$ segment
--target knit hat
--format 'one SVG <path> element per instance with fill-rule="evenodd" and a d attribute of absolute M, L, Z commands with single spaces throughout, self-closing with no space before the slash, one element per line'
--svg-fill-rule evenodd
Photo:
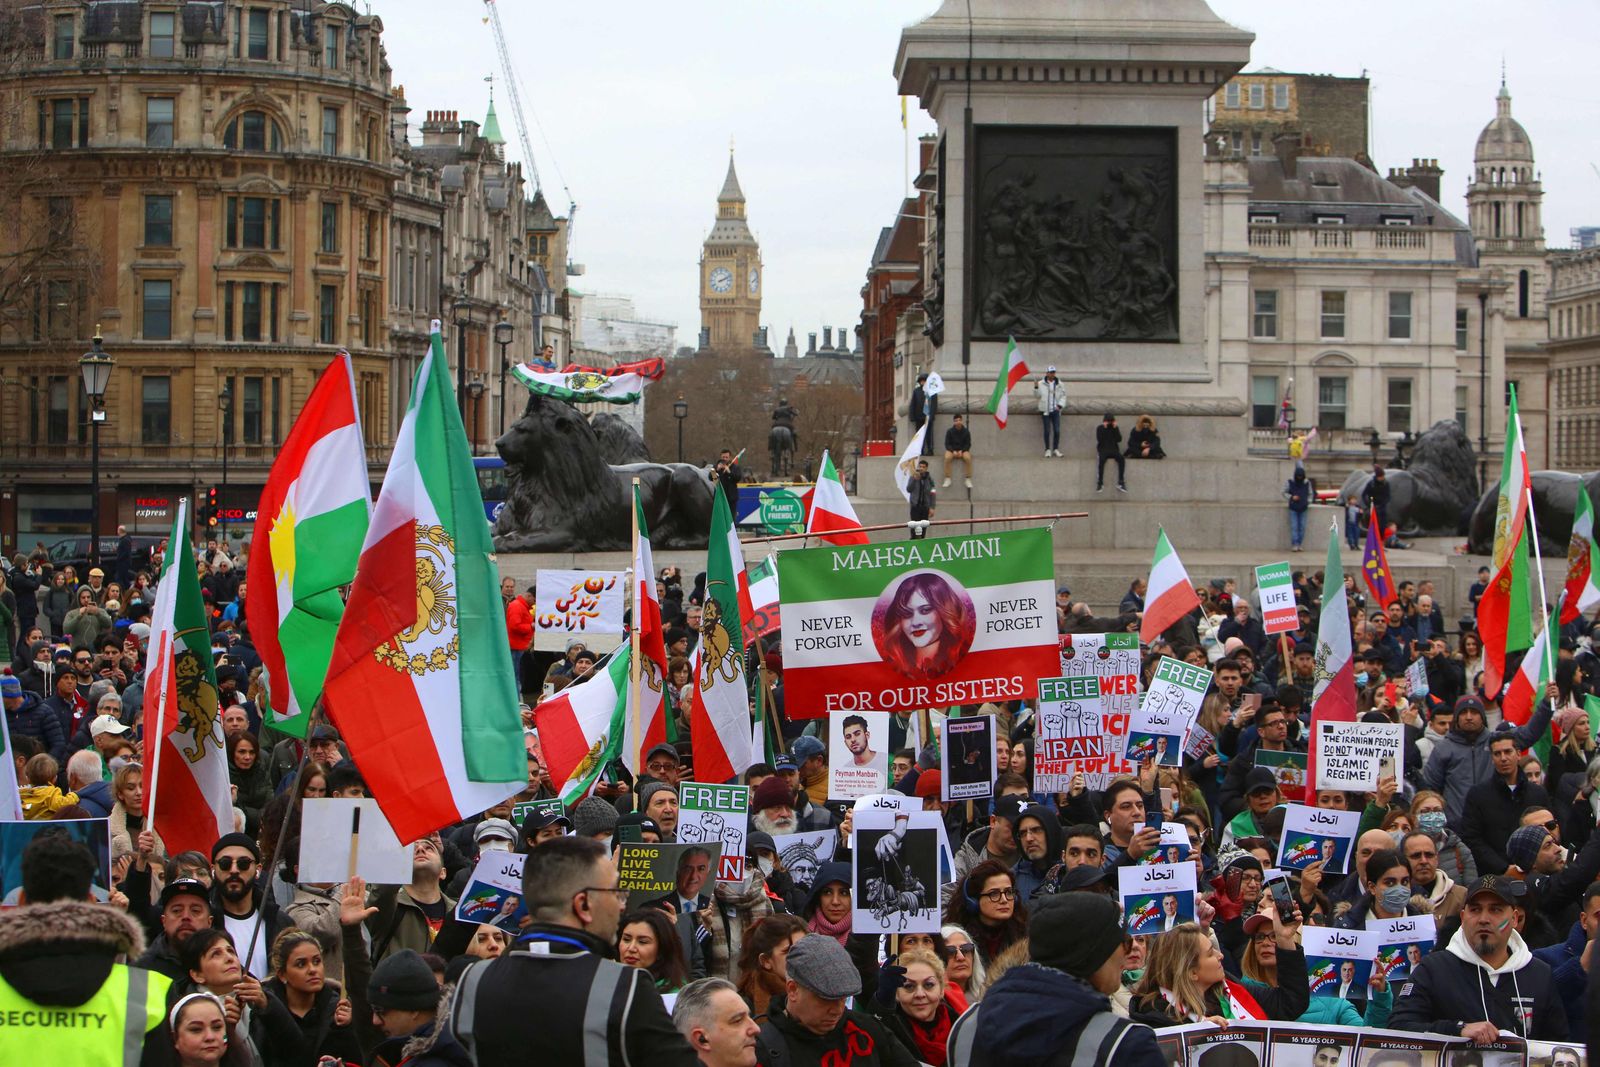
<path fill-rule="evenodd" d="M 0 677 L 0 698 L 9 699 L 16 699 L 23 697 L 23 688 L 19 679 L 15 675 L 7 674 Z"/>
<path fill-rule="evenodd" d="M 1471 709 L 1482 715 L 1485 711 L 1483 702 L 1476 695 L 1468 694 L 1458 698 L 1454 705 L 1454 712 L 1458 714 L 1464 710 Z"/>
<path fill-rule="evenodd" d="M 1560 711 L 1554 715 L 1552 721 L 1557 728 L 1559 737 L 1565 738 L 1579 720 L 1585 720 L 1588 714 L 1583 708 L 1573 707 Z"/>
<path fill-rule="evenodd" d="M 404 949 L 383 959 L 372 971 L 367 990 L 369 1002 L 376 1010 L 430 1011 L 437 1006 L 440 994 L 439 985 L 432 970 L 417 952 L 411 949 Z"/>
<path fill-rule="evenodd" d="M 858 995 L 861 991 L 861 978 L 847 951 L 835 938 L 828 936 L 812 936 L 803 938 L 789 951 L 787 962 L 787 976 L 799 985 L 821 998 L 835 1000 Z"/>
<path fill-rule="evenodd" d="M 1103 965 L 1122 943 L 1124 933 L 1121 909 L 1107 897 L 1097 894 L 1067 893 L 1047 896 L 1034 907 L 1029 918 L 1029 954 L 1033 962 L 1060 970 L 1085 980 Z"/>
<path fill-rule="evenodd" d="M 651 800 L 656 793 L 663 791 L 671 792 L 675 796 L 677 795 L 674 787 L 668 783 L 658 779 L 649 781 L 639 787 L 638 800 L 638 806 L 640 811 L 646 810 Z"/>
<path fill-rule="evenodd" d="M 235 832 L 220 836 L 211 850 L 211 858 L 214 862 L 222 850 L 229 847 L 242 847 L 248 850 L 258 862 L 261 858 L 259 847 L 254 839 L 243 833 Z"/>
<path fill-rule="evenodd" d="M 592 837 L 600 833 L 614 833 L 619 815 L 614 806 L 601 798 L 590 796 L 577 805 L 572 814 L 575 835 L 581 837 Z"/>
<path fill-rule="evenodd" d="M 1261 862 L 1252 854 L 1239 847 L 1229 847 L 1220 850 L 1217 856 L 1217 868 L 1219 872 L 1225 875 L 1230 868 L 1237 868 L 1242 872 L 1246 870 L 1262 871 Z"/>
<path fill-rule="evenodd" d="M 793 807 L 795 799 L 794 791 L 784 779 L 776 774 L 765 779 L 754 791 L 750 805 L 750 812 L 757 813 L 778 806 Z"/>
<path fill-rule="evenodd" d="M 802 735 L 791 744 L 791 753 L 798 764 L 802 765 L 811 758 L 823 755 L 826 750 L 825 744 L 817 738 L 807 735 Z"/>
<path fill-rule="evenodd" d="M 1506 856 L 1511 863 L 1528 873 L 1532 872 L 1539 852 L 1549 832 L 1543 825 L 1529 825 L 1520 827 L 1511 833 L 1506 845 Z"/>
<path fill-rule="evenodd" d="M 914 789 L 914 796 L 920 798 L 940 798 L 942 783 L 942 772 L 938 769 L 930 769 L 922 772 L 917 779 Z"/>

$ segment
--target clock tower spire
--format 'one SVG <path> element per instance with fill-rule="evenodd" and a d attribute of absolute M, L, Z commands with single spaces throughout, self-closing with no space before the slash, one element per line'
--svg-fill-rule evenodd
<path fill-rule="evenodd" d="M 737 176 L 731 144 L 727 174 L 717 198 L 716 219 L 703 245 L 700 263 L 701 347 L 716 349 L 756 349 L 763 281 L 759 246 L 746 221 L 746 201 Z"/>

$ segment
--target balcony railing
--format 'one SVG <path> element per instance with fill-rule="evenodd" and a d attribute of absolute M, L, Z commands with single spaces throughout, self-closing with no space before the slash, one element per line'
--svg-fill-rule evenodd
<path fill-rule="evenodd" d="M 1249 247 L 1258 255 L 1271 258 L 1387 258 L 1452 262 L 1455 257 L 1454 234 L 1450 231 L 1418 227 L 1295 226 L 1272 224 L 1251 224 L 1248 233 Z"/>

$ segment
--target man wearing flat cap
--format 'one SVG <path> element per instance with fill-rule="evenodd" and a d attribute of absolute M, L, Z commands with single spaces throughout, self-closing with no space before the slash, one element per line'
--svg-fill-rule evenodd
<path fill-rule="evenodd" d="M 815 934 L 803 938 L 788 952 L 786 994 L 782 1008 L 774 1006 L 758 1040 L 758 1063 L 765 1065 L 788 1064 L 848 1063 L 852 1067 L 916 1067 L 918 1061 L 875 1017 L 846 1007 L 846 998 L 860 996 L 861 978 L 848 952 L 831 935 Z"/>

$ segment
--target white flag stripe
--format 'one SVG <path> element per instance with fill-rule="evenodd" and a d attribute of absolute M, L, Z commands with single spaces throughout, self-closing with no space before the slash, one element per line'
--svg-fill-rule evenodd
<path fill-rule="evenodd" d="M 294 482 L 285 498 L 292 501 L 296 520 L 304 520 L 344 506 L 358 499 L 370 502 L 371 492 L 366 476 L 366 463 L 359 425 L 352 423 L 331 432 L 318 440 L 307 450 L 301 476 Z"/>

